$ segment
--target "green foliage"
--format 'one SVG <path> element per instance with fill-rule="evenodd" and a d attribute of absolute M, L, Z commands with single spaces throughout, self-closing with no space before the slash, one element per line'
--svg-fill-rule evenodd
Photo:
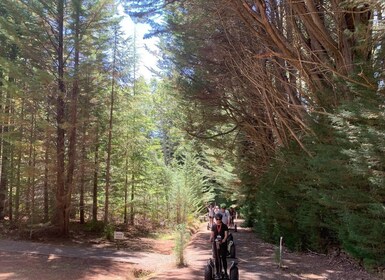
<path fill-rule="evenodd" d="M 266 239 L 276 243 L 280 236 L 284 236 L 285 244 L 291 249 L 310 249 L 323 252 L 330 246 L 339 245 L 349 253 L 369 265 L 384 265 L 385 248 L 383 240 L 385 233 L 385 208 L 382 201 L 385 196 L 384 172 L 385 168 L 384 154 L 385 140 L 385 117 L 377 99 L 358 100 L 344 104 L 329 118 L 321 118 L 313 126 L 316 136 L 308 136 L 303 138 L 306 149 L 311 153 L 311 157 L 306 157 L 300 147 L 296 143 L 282 150 L 267 172 L 259 182 L 255 200 L 244 207 L 244 211 L 259 233 Z"/>
<path fill-rule="evenodd" d="M 113 241 L 114 240 L 114 236 L 115 226 L 112 224 L 108 224 L 104 227 L 103 231 L 105 238 L 109 240 L 109 241 Z"/>
<path fill-rule="evenodd" d="M 114 239 L 114 237 L 115 225 L 111 224 L 106 224 L 102 221 L 90 221 L 85 224 L 85 230 L 89 232 L 98 233 L 96 234 L 101 234 L 108 240 L 113 241 Z"/>
<path fill-rule="evenodd" d="M 90 232 L 101 233 L 104 231 L 105 226 L 103 221 L 90 221 L 85 224 L 85 230 Z"/>
<path fill-rule="evenodd" d="M 184 254 L 184 250 L 188 243 L 190 236 L 190 235 L 186 228 L 186 224 L 180 224 L 176 226 L 175 233 L 175 245 L 174 250 L 176 258 L 177 266 L 182 266 L 186 265 L 185 260 Z"/>
<path fill-rule="evenodd" d="M 346 184 L 346 190 L 339 192 L 341 225 L 339 229 L 339 237 L 344 248 L 354 256 L 360 259 L 367 265 L 383 265 L 385 261 L 384 255 L 385 249 L 383 238 L 385 234 L 385 210 L 383 202 L 385 195 L 385 160 L 384 156 L 385 148 L 385 115 L 383 109 L 376 104 L 383 103 L 382 99 L 376 96 L 368 96 L 364 99 L 360 98 L 352 104 L 345 104 L 336 116 L 334 124 L 341 134 L 349 140 L 350 147 L 342 147 L 341 152 L 348 157 L 349 172 L 356 175 L 357 179 Z"/>
<path fill-rule="evenodd" d="M 190 215 L 197 216 L 201 208 L 205 203 L 210 192 L 204 191 L 205 181 L 204 170 L 200 164 L 200 158 L 198 154 L 193 151 L 189 145 L 180 146 L 180 149 L 176 152 L 175 159 L 172 165 L 172 186 L 170 194 L 170 200 L 172 209 L 174 209 L 175 219 L 176 224 L 185 223 L 188 221 Z"/>

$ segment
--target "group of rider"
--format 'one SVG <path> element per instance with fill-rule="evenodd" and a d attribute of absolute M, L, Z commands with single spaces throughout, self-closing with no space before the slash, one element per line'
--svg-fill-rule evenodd
<path fill-rule="evenodd" d="M 221 260 L 225 274 L 225 279 L 228 279 L 227 268 L 227 242 L 229 231 L 229 226 L 234 225 L 234 221 L 236 214 L 234 208 L 230 207 L 230 211 L 226 209 L 226 205 L 221 203 L 221 209 L 217 206 L 209 205 L 208 208 L 209 223 L 211 230 L 210 242 L 214 242 L 215 238 L 219 235 L 221 236 L 221 241 L 219 253 L 219 259 Z M 217 269 L 216 273 L 219 274 L 219 265 L 216 257 L 216 262 L 215 266 Z"/>
<path fill-rule="evenodd" d="M 208 211 L 209 223 L 210 228 L 217 222 L 214 218 L 217 213 L 223 214 L 222 215 L 222 223 L 228 225 L 226 226 L 230 227 L 234 225 L 234 221 L 236 217 L 236 213 L 234 208 L 232 207 L 231 206 L 229 210 L 226 209 L 226 205 L 222 203 L 220 209 L 218 205 L 214 206 L 211 203 L 208 207 Z"/>

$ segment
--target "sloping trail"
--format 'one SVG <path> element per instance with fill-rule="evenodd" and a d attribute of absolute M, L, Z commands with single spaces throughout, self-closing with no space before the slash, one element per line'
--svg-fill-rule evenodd
<path fill-rule="evenodd" d="M 211 245 L 209 241 L 210 231 L 206 229 L 207 224 L 201 224 L 199 231 L 194 235 L 185 251 L 186 267 L 180 268 L 175 268 L 175 256 L 143 251 L 136 252 L 120 250 L 58 245 L 22 241 L 0 240 L 0 255 L 6 256 L 5 252 L 15 252 L 24 258 L 35 255 L 47 256 L 47 260 L 42 262 L 43 266 L 33 278 L 29 273 L 30 268 L 26 262 L 22 268 L 28 272 L 15 271 L 22 275 L 18 278 L 15 278 L 13 270 L 5 269 L 2 277 L 0 272 L 0 279 L 34 279 L 41 279 L 38 274 L 47 273 L 46 278 L 55 280 L 66 279 L 139 279 L 137 278 L 127 278 L 125 269 L 139 269 L 150 270 L 154 272 L 148 279 L 155 280 L 195 280 L 204 279 L 204 267 L 211 255 Z M 370 275 L 359 267 L 351 260 L 343 256 L 327 256 L 309 253 L 308 254 L 292 253 L 284 249 L 283 260 L 283 268 L 279 268 L 275 259 L 275 246 L 261 241 L 250 229 L 238 227 L 238 232 L 233 232 L 240 277 L 241 280 L 272 280 L 301 279 L 356 280 L 376 280 L 381 278 Z M 91 263 L 90 268 L 84 270 L 81 275 L 74 278 L 75 269 L 70 265 L 65 266 L 64 260 L 60 263 L 66 269 L 60 274 L 44 269 L 44 265 L 50 265 L 50 260 L 61 257 L 66 257 L 70 260 L 78 260 L 78 264 Z M 16 255 L 9 254 L 8 259 L 4 259 L 3 264 L 10 266 L 9 262 L 15 262 Z M 121 272 L 108 270 L 112 264 L 120 264 Z M 7 274 L 13 273 L 11 277 L 3 276 Z M 29 264 L 38 267 L 39 263 L 34 264 Z M 229 265 L 232 259 L 228 259 Z M 28 274 L 27 278 L 22 276 Z"/>
<path fill-rule="evenodd" d="M 347 258 L 333 257 L 311 253 L 306 254 L 296 253 L 291 253 L 284 249 L 282 266 L 280 269 L 277 263 L 275 253 L 276 249 L 274 245 L 266 243 L 259 239 L 250 229 L 238 227 L 238 232 L 230 231 L 233 235 L 236 246 L 236 254 L 239 270 L 239 278 L 242 280 L 265 280 L 272 279 L 276 280 L 297 279 L 352 280 L 375 280 L 379 279 L 363 270 Z M 179 280 L 204 279 L 204 267 L 210 257 L 210 252 L 211 245 L 209 241 L 210 231 L 206 229 L 206 224 L 203 224 L 196 235 L 194 235 L 185 251 L 186 267 L 166 270 L 149 279 L 154 280 Z M 232 260 L 228 258 L 228 268 Z"/>
<path fill-rule="evenodd" d="M 290 278 L 279 277 L 285 275 L 284 271 L 280 271 L 274 261 L 274 251 L 273 246 L 267 245 L 265 248 L 261 248 L 261 245 L 250 230 L 239 227 L 237 232 L 230 230 L 234 238 L 236 246 L 236 255 L 238 263 L 240 279 L 247 280 L 272 279 L 292 279 Z M 210 232 L 204 223 L 190 242 L 185 251 L 185 257 L 187 266 L 183 268 L 175 268 L 161 273 L 149 279 L 153 280 L 164 280 L 162 279 L 176 280 L 204 279 L 204 268 L 211 255 Z M 228 258 L 228 268 L 233 259 Z"/>

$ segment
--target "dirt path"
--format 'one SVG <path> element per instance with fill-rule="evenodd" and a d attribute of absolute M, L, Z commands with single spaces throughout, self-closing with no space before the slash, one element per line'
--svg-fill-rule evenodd
<path fill-rule="evenodd" d="M 175 268 L 175 256 L 168 254 L 149 252 L 130 252 L 122 250 L 63 246 L 19 241 L 0 240 L 0 280 L 49 280 L 74 279 L 99 280 L 140 279 L 165 280 L 204 279 L 203 273 L 205 264 L 210 257 L 210 243 L 208 242 L 210 233 L 204 223 L 200 229 L 193 237 L 185 251 L 185 255 L 187 266 L 183 268 Z M 261 241 L 248 229 L 238 227 L 238 232 L 232 232 L 236 246 L 236 252 L 240 276 L 241 280 L 289 279 L 368 280 L 376 280 L 382 278 L 377 278 L 360 269 L 354 262 L 345 257 L 338 256 L 333 258 L 315 254 L 301 254 L 284 251 L 282 268 L 278 267 L 275 255 L 275 246 Z"/>
<path fill-rule="evenodd" d="M 280 269 L 276 257 L 276 249 L 274 245 L 268 244 L 257 238 L 255 234 L 250 229 L 238 227 L 238 232 L 231 231 L 236 245 L 236 255 L 238 263 L 240 280 L 249 280 L 309 279 L 340 280 L 375 280 L 380 279 L 364 271 L 360 268 L 352 261 L 341 256 L 333 258 L 316 254 L 307 254 L 291 253 L 284 250 L 282 265 Z M 204 279 L 204 267 L 210 257 L 210 243 L 208 242 L 210 233 L 204 224 L 191 241 L 185 252 L 187 265 L 188 266 L 180 269 L 176 268 L 165 271 L 149 279 L 152 280 L 179 280 Z M 229 257 L 228 264 L 232 261 Z"/>
<path fill-rule="evenodd" d="M 76 280 L 80 279 L 91 280 L 116 280 L 147 279 L 150 272 L 155 273 L 173 265 L 175 259 L 172 255 L 149 252 L 132 252 L 114 249 L 110 249 L 77 247 L 65 245 L 57 245 L 22 241 L 0 240 L 0 280 Z"/>
<path fill-rule="evenodd" d="M 174 259 L 172 255 L 167 255 L 149 252 L 132 252 L 114 249 L 92 248 L 78 247 L 59 245 L 55 245 L 31 242 L 22 241 L 0 240 L 0 251 L 7 252 L 16 252 L 26 254 L 35 254 L 49 256 L 52 258 L 64 257 L 69 258 L 78 258 L 90 260 L 94 259 L 100 261 L 121 262 L 133 264 L 137 265 L 137 267 L 144 269 L 148 267 L 148 263 L 152 263 L 156 259 L 160 261 L 151 267 L 155 270 L 160 270 L 166 264 L 173 262 Z"/>

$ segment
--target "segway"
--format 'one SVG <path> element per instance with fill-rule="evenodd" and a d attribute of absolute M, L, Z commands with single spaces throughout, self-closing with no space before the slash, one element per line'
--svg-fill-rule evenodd
<path fill-rule="evenodd" d="M 211 257 L 208 261 L 207 265 L 205 267 L 204 276 L 204 280 L 213 280 L 215 276 L 214 273 L 215 269 L 215 265 L 212 258 Z"/>
<path fill-rule="evenodd" d="M 230 216 L 229 229 L 229 231 L 232 226 L 235 233 L 236 231 L 237 233 L 237 223 L 235 221 L 234 217 Z"/>
<path fill-rule="evenodd" d="M 235 258 L 236 257 L 236 253 L 234 239 L 231 233 L 229 233 L 227 240 L 228 240 L 227 249 L 227 256 L 231 258 Z"/>
<path fill-rule="evenodd" d="M 230 266 L 230 270 L 229 279 L 232 280 L 239 280 L 239 272 L 237 264 L 237 262 L 233 261 L 232 262 Z"/>
<path fill-rule="evenodd" d="M 204 276 L 204 280 L 220 280 L 224 279 L 235 280 L 239 280 L 239 275 L 237 263 L 233 261 L 230 266 L 230 276 L 229 278 L 225 278 L 225 274 L 222 269 L 222 263 L 220 259 L 220 249 L 221 239 L 222 239 L 220 235 L 218 235 L 213 244 L 213 252 L 214 260 L 210 258 L 205 268 Z M 219 275 L 216 274 L 216 264 L 220 265 L 219 266 Z"/>

